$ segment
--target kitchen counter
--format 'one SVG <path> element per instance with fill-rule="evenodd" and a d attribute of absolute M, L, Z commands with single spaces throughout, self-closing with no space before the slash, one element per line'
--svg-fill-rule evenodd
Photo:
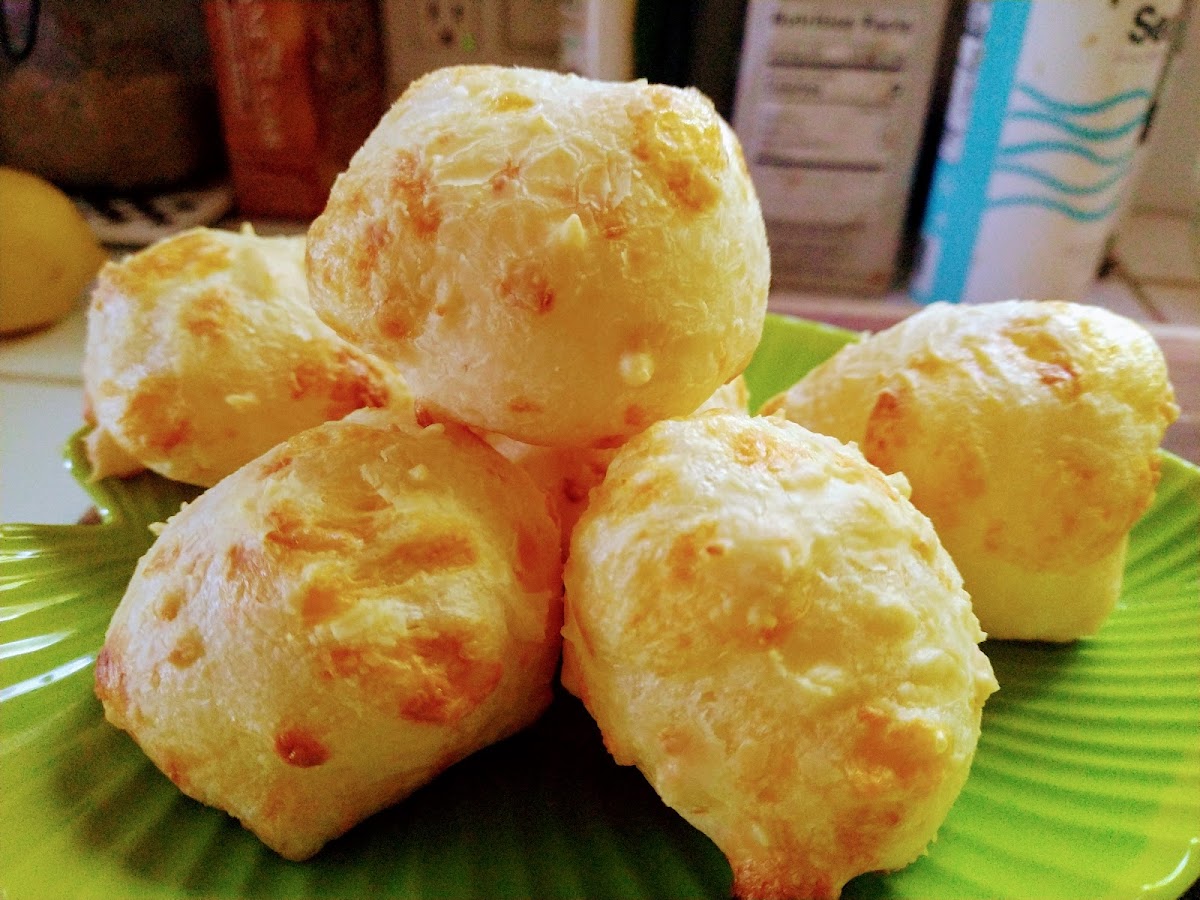
<path fill-rule="evenodd" d="M 82 423 L 82 385 L 80 370 L 85 333 L 84 297 L 74 311 L 57 325 L 34 333 L 0 339 L 0 522 L 71 523 L 89 507 L 90 499 L 68 474 L 61 460 L 62 444 Z M 1129 232 L 1145 237 L 1117 242 L 1116 261 L 1109 275 L 1094 286 L 1088 300 L 1145 323 L 1165 351 L 1182 415 L 1168 433 L 1164 446 L 1181 456 L 1200 464 L 1200 267 L 1187 248 L 1186 223 L 1148 216 Z M 857 330 L 880 330 L 920 308 L 899 294 L 872 300 L 776 292 L 771 299 L 772 310 L 823 321 Z M 266 227 L 263 233 L 279 233 L 279 227 Z"/>

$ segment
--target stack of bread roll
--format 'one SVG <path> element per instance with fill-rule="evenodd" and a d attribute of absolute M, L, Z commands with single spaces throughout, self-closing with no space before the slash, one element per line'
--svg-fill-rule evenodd
<path fill-rule="evenodd" d="M 528 724 L 548 705 L 561 656 L 563 684 L 585 702 L 617 762 L 638 766 L 665 801 L 712 838 L 729 858 L 741 897 L 833 897 L 859 872 L 903 867 L 926 849 L 966 779 L 979 735 L 982 705 L 996 685 L 963 580 L 930 521 L 909 499 L 908 461 L 880 469 L 823 422 L 750 416 L 740 375 L 757 347 L 766 310 L 770 263 L 761 213 L 736 137 L 699 92 L 638 82 L 617 84 L 528 69 L 479 66 L 438 70 L 411 85 L 341 174 L 304 244 L 254 236 L 192 232 L 106 268 L 92 304 L 86 373 L 96 471 L 114 475 L 143 468 L 212 488 L 170 520 L 136 571 L 97 660 L 96 684 L 107 713 L 185 793 L 230 812 L 280 854 L 298 860 L 471 752 Z M 812 392 L 837 408 L 841 375 Z M 1110 392 L 1109 382 L 1087 378 L 1079 391 Z M 1132 443 L 1149 454 L 1150 426 Z"/>

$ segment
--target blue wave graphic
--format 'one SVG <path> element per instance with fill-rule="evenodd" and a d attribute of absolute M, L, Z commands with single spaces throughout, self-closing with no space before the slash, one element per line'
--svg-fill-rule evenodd
<path fill-rule="evenodd" d="M 1119 125 L 1108 128 L 1091 128 L 1079 125 L 1067 120 L 1056 114 L 1037 111 L 1017 110 L 1010 115 L 1011 119 L 1041 122 L 1060 129 L 1075 137 L 1090 141 L 1105 141 L 1123 137 L 1141 127 L 1144 117 L 1144 111 L 1139 111 L 1134 117 Z"/>
<path fill-rule="evenodd" d="M 1016 206 L 1036 206 L 1051 209 L 1078 221 L 1091 222 L 1106 218 L 1116 210 L 1120 202 L 1116 198 L 1096 210 L 1084 210 L 1074 205 L 1049 197 L 1028 194 L 1006 196 L 988 200 L 987 209 Z"/>
<path fill-rule="evenodd" d="M 1121 166 L 1113 173 L 1091 184 L 1084 185 L 1067 182 L 1044 170 L 1031 166 L 1004 163 L 995 165 L 994 171 L 1018 175 L 1030 178 L 1062 194 L 1073 196 L 1083 196 L 1101 193 L 1117 184 L 1127 172 L 1129 166 Z"/>
<path fill-rule="evenodd" d="M 1079 222 L 1095 222 L 1111 216 L 1119 206 L 1117 190 L 1128 171 L 1135 151 L 1131 145 L 1122 150 L 1108 149 L 1104 145 L 1130 136 L 1143 125 L 1151 96 L 1145 89 L 1130 89 L 1089 103 L 1078 103 L 1052 96 L 1027 83 L 1017 85 L 1017 92 L 1033 102 L 1035 109 L 1009 109 L 1005 122 L 1021 121 L 1042 123 L 1063 132 L 1066 138 L 1059 140 L 1031 140 L 999 147 L 994 171 L 1030 179 L 1034 182 L 1029 191 L 990 198 L 985 207 L 989 209 L 1026 206 L 1048 209 Z M 1055 173 L 1055 163 L 1064 164 L 1062 157 L 1055 159 L 1054 154 L 1066 154 L 1100 166 L 1100 175 L 1090 182 L 1071 181 Z M 1097 124 L 1096 116 L 1114 111 L 1115 123 L 1112 118 L 1100 120 L 1111 124 Z M 1077 201 L 1083 198 L 1100 206 L 1085 209 Z"/>
<path fill-rule="evenodd" d="M 1045 109 L 1065 116 L 1092 115 L 1103 112 L 1134 100 L 1149 101 L 1152 96 L 1150 92 L 1140 88 L 1123 92 L 1093 103 L 1080 104 L 1068 102 L 1051 97 L 1028 83 L 1020 83 L 1016 89 L 1039 104 Z"/>
<path fill-rule="evenodd" d="M 1066 153 L 1081 157 L 1104 167 L 1109 167 L 1128 164 L 1132 159 L 1134 154 L 1132 149 L 1121 153 L 1110 155 L 1101 154 L 1082 144 L 1065 141 L 1030 141 L 1024 143 L 1002 146 L 997 150 L 998 155 L 1011 157 L 1032 153 Z"/>

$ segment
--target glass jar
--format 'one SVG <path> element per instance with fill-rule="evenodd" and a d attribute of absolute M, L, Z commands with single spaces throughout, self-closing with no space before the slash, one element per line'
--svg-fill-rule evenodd
<path fill-rule="evenodd" d="M 372 0 L 205 0 L 204 10 L 217 82 L 221 115 L 237 205 L 241 214 L 309 218 L 322 212 L 332 183 L 379 120 L 383 104 L 383 64 L 376 5 Z"/>
<path fill-rule="evenodd" d="M 0 60 L 0 162 L 38 174 L 68 188 L 125 190 L 174 185 L 222 168 L 223 158 L 209 56 L 199 7 L 188 0 L 156 0 L 152 3 L 115 3 L 105 0 L 0 0 L 6 41 Z"/>

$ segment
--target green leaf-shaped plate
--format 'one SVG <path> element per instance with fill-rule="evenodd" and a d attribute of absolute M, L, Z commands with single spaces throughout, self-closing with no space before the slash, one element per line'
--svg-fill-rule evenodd
<path fill-rule="evenodd" d="M 92 690 L 94 658 L 136 560 L 152 541 L 146 524 L 168 516 L 195 492 L 153 476 L 89 485 L 105 522 L 97 527 L 0 525 L 0 892 L 12 900 L 63 898 L 277 898 L 725 897 L 731 882 L 728 866 L 712 844 L 662 804 L 635 770 L 615 767 L 581 705 L 562 695 L 538 725 L 452 768 L 412 798 L 364 823 L 305 864 L 284 862 L 224 814 L 187 799 L 151 765 L 127 736 L 106 724 Z M 1200 875 L 1200 470 L 1165 453 L 1158 499 L 1133 533 L 1123 599 L 1099 636 L 1067 647 L 986 643 L 1003 689 L 986 706 L 982 739 L 970 779 L 928 855 L 898 874 L 856 878 L 845 891 L 852 898 L 1175 898 Z M 848 331 L 772 316 L 748 376 L 756 405 L 853 338 Z M 77 436 L 67 456 L 86 485 Z"/>

